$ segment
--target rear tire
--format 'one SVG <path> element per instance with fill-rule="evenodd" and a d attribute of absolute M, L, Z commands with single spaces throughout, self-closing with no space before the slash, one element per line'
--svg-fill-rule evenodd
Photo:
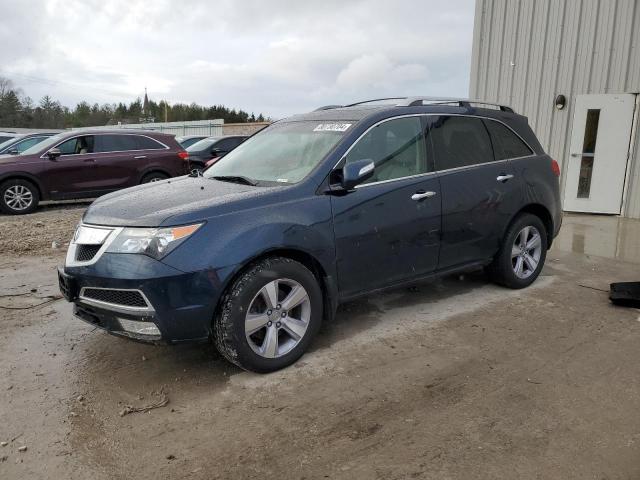
<path fill-rule="evenodd" d="M 514 289 L 525 288 L 535 281 L 544 266 L 547 250 L 547 232 L 544 224 L 540 218 L 531 214 L 521 214 L 514 220 L 505 233 L 500 250 L 486 270 L 492 281 L 503 286 Z"/>
<path fill-rule="evenodd" d="M 142 184 L 165 180 L 169 178 L 169 176 L 161 172 L 152 172 L 143 176 L 141 183 Z"/>
<path fill-rule="evenodd" d="M 31 213 L 37 209 L 39 203 L 40 197 L 38 189 L 32 182 L 21 179 L 13 179 L 5 182 L 0 185 L 0 210 L 4 213 L 12 215 L 19 215 Z"/>
<path fill-rule="evenodd" d="M 221 306 L 214 319 L 214 341 L 219 352 L 229 361 L 246 370 L 262 373 L 276 371 L 292 364 L 304 354 L 320 326 L 323 312 L 323 298 L 321 289 L 314 274 L 300 263 L 286 257 L 269 257 L 252 264 L 235 280 L 223 297 Z"/>

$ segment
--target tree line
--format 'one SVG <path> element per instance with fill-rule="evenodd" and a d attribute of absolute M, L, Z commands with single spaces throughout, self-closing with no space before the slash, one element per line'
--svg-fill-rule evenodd
<path fill-rule="evenodd" d="M 8 79 L 0 77 L 0 128 L 45 128 L 60 129 L 74 127 L 88 127 L 124 123 L 140 123 L 141 119 L 153 120 L 157 122 L 170 121 L 187 121 L 211 119 L 224 119 L 225 123 L 261 122 L 267 119 L 260 113 L 257 117 L 242 110 L 231 109 L 222 105 L 204 106 L 193 103 L 188 105 L 180 103 L 170 104 L 164 101 L 156 102 L 149 99 L 147 112 L 143 112 L 143 101 L 139 98 L 128 104 L 123 102 L 108 104 L 89 103 L 81 100 L 72 110 L 46 94 L 37 103 L 27 96 Z"/>

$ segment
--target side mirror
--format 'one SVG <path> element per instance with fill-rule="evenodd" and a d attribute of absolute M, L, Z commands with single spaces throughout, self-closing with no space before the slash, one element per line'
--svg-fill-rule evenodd
<path fill-rule="evenodd" d="M 60 149 L 56 148 L 52 148 L 47 152 L 47 156 L 48 156 L 50 160 L 54 161 L 59 157 L 62 155 Z"/>
<path fill-rule="evenodd" d="M 372 176 L 375 169 L 374 161 L 370 159 L 365 159 L 346 164 L 343 168 L 343 172 L 342 176 L 341 185 L 344 190 L 351 190 Z"/>
<path fill-rule="evenodd" d="M 20 152 L 19 153 L 18 149 L 12 149 L 8 151 L 7 150 L 7 154 L 14 155 L 18 155 Z"/>

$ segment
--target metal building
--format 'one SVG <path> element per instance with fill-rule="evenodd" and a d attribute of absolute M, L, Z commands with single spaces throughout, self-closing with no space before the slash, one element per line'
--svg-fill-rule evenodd
<path fill-rule="evenodd" d="M 477 0 L 476 5 L 470 88 L 470 97 L 511 105 L 517 112 L 525 115 L 548 153 L 560 163 L 562 168 L 561 183 L 564 209 L 568 211 L 617 214 L 640 219 L 640 50 L 640 0 Z"/>

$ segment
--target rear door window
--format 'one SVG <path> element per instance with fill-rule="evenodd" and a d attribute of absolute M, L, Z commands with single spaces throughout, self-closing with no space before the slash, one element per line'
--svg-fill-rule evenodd
<path fill-rule="evenodd" d="M 423 132 L 420 117 L 407 117 L 386 121 L 374 127 L 362 137 L 358 141 L 346 156 L 346 162 L 349 163 L 365 159 L 374 160 L 375 168 L 374 174 L 366 183 L 382 181 L 412 176 L 428 172 L 423 137 Z"/>
<path fill-rule="evenodd" d="M 60 150 L 62 155 L 70 155 L 81 154 L 94 153 L 94 136 L 90 135 L 81 136 L 72 138 L 58 145 L 58 149 Z"/>
<path fill-rule="evenodd" d="M 133 150 L 137 150 L 138 146 L 136 140 L 136 136 L 132 135 L 104 134 L 106 135 L 96 135 L 96 152 L 104 153 L 109 152 L 119 152 Z"/>
<path fill-rule="evenodd" d="M 440 116 L 431 125 L 427 137 L 428 143 L 434 151 L 436 169 L 440 171 L 492 162 L 494 158 L 489 134 L 481 119 L 473 117 L 455 116 Z"/>
<path fill-rule="evenodd" d="M 494 149 L 496 160 L 500 160 L 527 156 L 532 155 L 532 151 L 511 129 L 499 122 L 486 119 L 484 122 L 490 134 Z"/>

